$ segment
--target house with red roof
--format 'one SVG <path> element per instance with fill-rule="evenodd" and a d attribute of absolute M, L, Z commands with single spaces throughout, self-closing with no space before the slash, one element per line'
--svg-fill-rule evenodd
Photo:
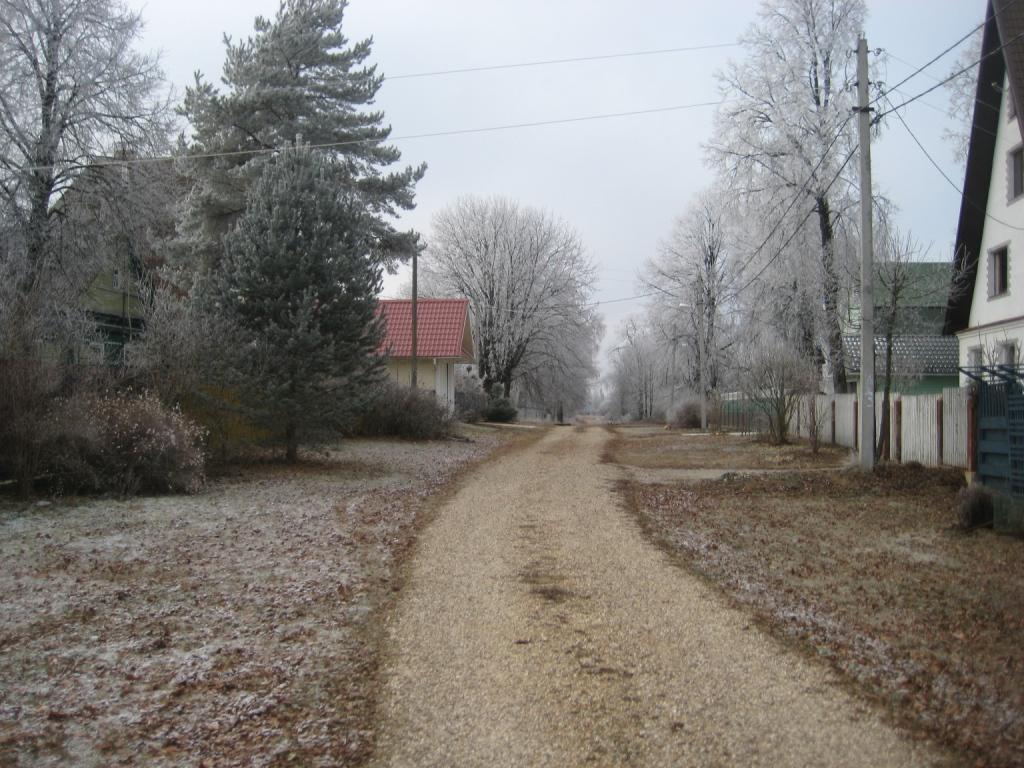
<path fill-rule="evenodd" d="M 417 384 L 418 388 L 434 390 L 440 402 L 454 409 L 455 397 L 456 365 L 476 362 L 469 312 L 469 302 L 465 299 L 417 299 Z M 383 319 L 384 333 L 378 352 L 387 359 L 387 369 L 390 378 L 402 384 L 411 385 L 412 371 L 412 303 L 410 299 L 380 300 L 377 313 Z"/>

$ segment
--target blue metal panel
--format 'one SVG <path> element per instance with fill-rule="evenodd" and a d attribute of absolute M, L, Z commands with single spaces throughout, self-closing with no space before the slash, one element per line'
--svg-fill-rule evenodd
<path fill-rule="evenodd" d="M 1024 395 L 1017 391 L 1007 396 L 1007 423 L 1009 470 L 1008 476 L 1009 482 L 1009 492 L 1013 495 L 1024 498 Z"/>

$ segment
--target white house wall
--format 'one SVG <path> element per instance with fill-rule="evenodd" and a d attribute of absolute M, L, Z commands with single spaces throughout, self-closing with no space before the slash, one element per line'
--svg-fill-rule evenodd
<path fill-rule="evenodd" d="M 434 391 L 437 395 L 438 400 L 450 408 L 454 409 L 455 393 L 455 363 L 447 360 L 426 358 L 418 360 L 417 369 L 417 389 Z M 392 359 L 387 362 L 388 375 L 392 380 L 407 386 L 411 386 L 412 363 L 407 359 Z"/>
<path fill-rule="evenodd" d="M 988 199 L 987 210 L 990 215 L 985 220 L 970 315 L 969 328 L 958 334 L 961 365 L 971 365 L 970 350 L 976 346 L 985 350 L 986 360 L 999 344 L 1015 342 L 1019 351 L 1024 334 L 1024 322 L 1003 322 L 1024 314 L 1024 232 L 1017 231 L 995 219 L 999 219 L 1017 227 L 1024 227 L 1024 195 L 1010 201 L 1010 177 L 1009 152 L 1022 144 L 1018 121 L 1008 116 L 1007 101 L 1004 95 L 1001 105 Z M 989 255 L 993 250 L 1005 246 L 1008 251 L 1008 291 L 1001 296 L 989 297 L 989 288 L 992 278 Z"/>

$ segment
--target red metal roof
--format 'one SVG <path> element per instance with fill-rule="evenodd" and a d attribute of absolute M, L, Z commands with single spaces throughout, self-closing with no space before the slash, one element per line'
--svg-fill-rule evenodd
<path fill-rule="evenodd" d="M 424 358 L 457 358 L 471 360 L 473 356 L 472 343 L 468 325 L 468 299 L 418 299 L 417 304 L 417 356 Z M 378 352 L 394 358 L 409 358 L 412 353 L 412 300 L 381 300 L 378 305 L 378 314 L 384 318 L 384 336 Z"/>

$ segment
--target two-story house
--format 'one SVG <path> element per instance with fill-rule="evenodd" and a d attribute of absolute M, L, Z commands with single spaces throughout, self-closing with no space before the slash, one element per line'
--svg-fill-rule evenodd
<path fill-rule="evenodd" d="M 960 366 L 1019 365 L 1024 332 L 1024 141 L 1024 111 L 1016 107 L 1024 104 L 1024 5 L 1010 0 L 989 0 L 987 11 L 965 179 L 955 249 L 956 268 L 945 318 L 944 333 L 957 335 Z"/>

